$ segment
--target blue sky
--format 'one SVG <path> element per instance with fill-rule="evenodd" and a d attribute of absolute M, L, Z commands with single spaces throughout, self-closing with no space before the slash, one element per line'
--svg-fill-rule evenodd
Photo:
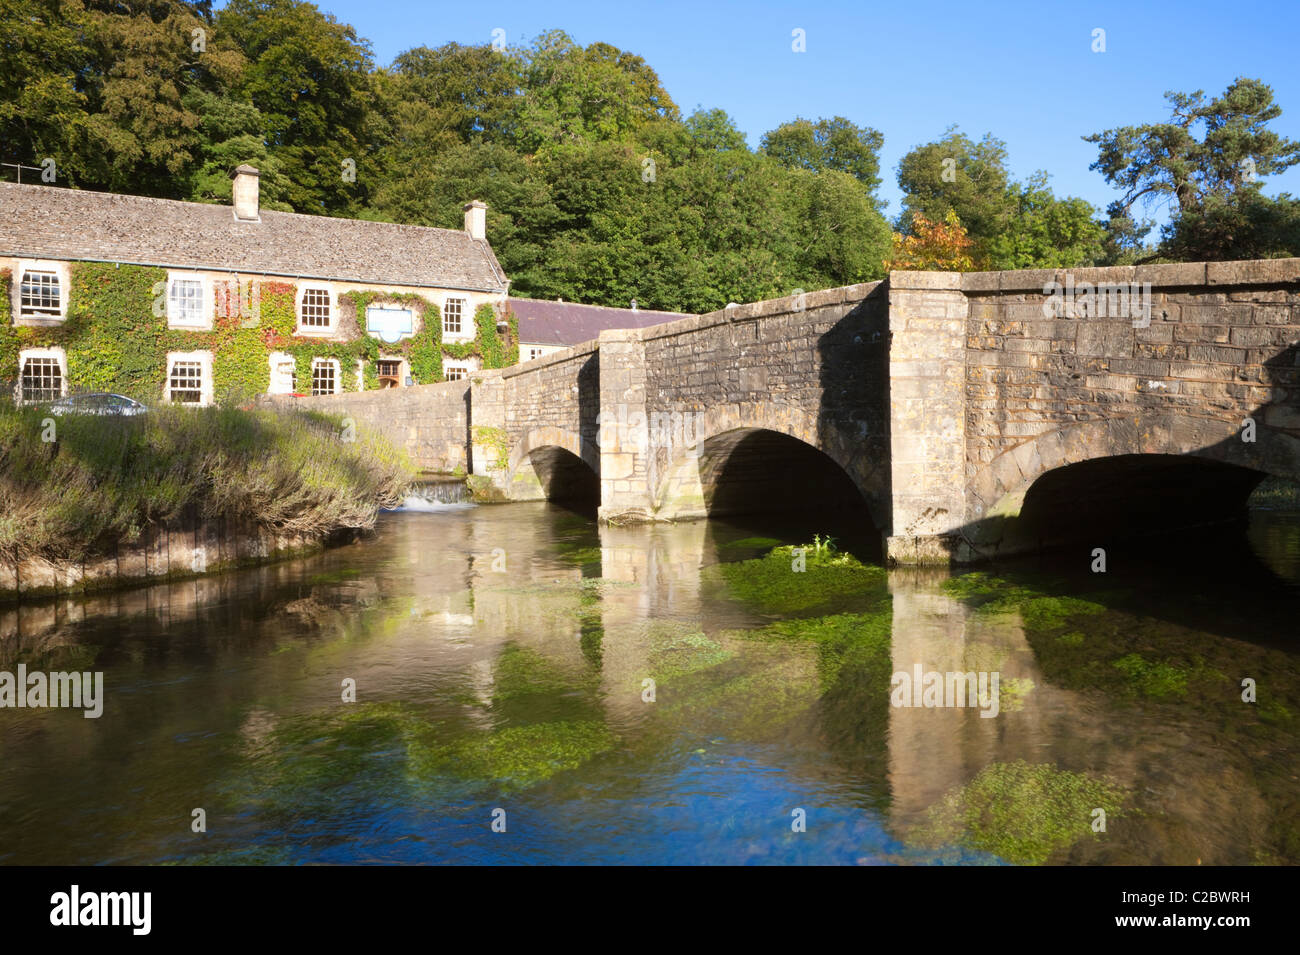
<path fill-rule="evenodd" d="M 1120 125 L 1159 121 L 1167 116 L 1164 90 L 1220 92 L 1238 75 L 1260 78 L 1271 85 L 1284 112 L 1272 128 L 1300 140 L 1300 70 L 1296 67 L 1300 6 L 1297 0 L 1227 4 L 1185 0 L 1109 2 L 838 2 L 772 3 L 756 0 L 737 2 L 524 2 L 432 3 L 419 0 L 321 0 L 317 4 L 370 39 L 380 65 L 411 46 L 491 42 L 493 28 L 504 29 L 511 44 L 526 42 L 547 29 L 561 28 L 583 44 L 602 40 L 645 57 L 685 115 L 698 106 L 724 108 L 756 146 L 762 133 L 793 117 L 843 116 L 884 133 L 882 194 L 893 217 L 901 199 L 893 171 L 902 155 L 915 145 L 936 139 L 952 123 L 975 138 L 989 131 L 1007 142 L 1012 173 L 1018 179 L 1044 168 L 1057 195 L 1080 195 L 1102 208 L 1116 195 L 1099 174 L 1087 170 L 1097 151 L 1080 136 Z M 1300 194 L 1300 166 L 1266 182 L 1265 192 Z M 791 33 L 796 28 L 806 31 L 806 53 L 791 52 Z M 1106 52 L 1092 52 L 1093 29 L 1105 29 Z"/>

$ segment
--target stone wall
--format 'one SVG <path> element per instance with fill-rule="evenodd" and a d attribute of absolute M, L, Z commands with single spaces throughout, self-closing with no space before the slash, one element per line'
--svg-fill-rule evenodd
<path fill-rule="evenodd" d="M 422 471 L 466 474 L 469 470 L 470 380 L 459 380 L 426 385 L 324 396 L 297 398 L 280 396 L 270 400 L 282 406 L 298 407 L 353 417 L 356 422 L 381 434 L 396 446 L 405 450 L 416 468 Z M 475 377 L 500 373 L 474 372 Z"/>
<path fill-rule="evenodd" d="M 977 273 L 942 277 L 895 272 L 891 277 L 891 326 L 895 334 L 891 384 L 894 406 L 894 487 L 909 467 L 925 492 L 912 499 L 896 489 L 893 557 L 910 561 L 966 559 L 1024 548 L 1028 541 L 1013 542 L 1004 525 L 1018 517 L 1028 489 L 1044 474 L 1067 465 L 1139 454 L 1177 455 L 1300 479 L 1300 367 L 1300 259 L 1233 263 L 1201 263 L 1118 268 Z M 1139 306 L 1117 316 L 1111 303 L 1102 314 L 1046 308 L 1052 282 L 1080 293 L 1102 286 L 1150 287 L 1149 315 Z M 934 326 L 920 339 L 898 337 L 920 324 L 928 300 Z M 909 407 L 923 374 L 933 375 L 925 399 Z M 1254 440 L 1242 440 L 1246 419 L 1254 423 Z M 963 340 L 958 348 L 953 317 L 960 315 Z M 941 366 L 926 365 L 925 351 L 941 357 Z M 960 480 L 950 480 L 960 457 Z M 943 291 L 917 288 L 947 283 Z M 951 379 L 958 366 L 963 380 Z"/>
<path fill-rule="evenodd" d="M 577 471 L 577 463 L 566 456 L 571 455 L 583 462 L 594 476 L 601 467 L 596 421 L 600 411 L 600 360 L 596 342 L 588 342 L 502 371 L 501 413 L 509 498 L 516 500 L 530 500 L 565 492 L 563 485 L 552 485 L 552 477 L 563 483 Z M 555 457 L 552 451 L 544 462 L 534 455 L 542 448 L 559 449 L 568 454 Z M 475 428 L 481 426 L 476 413 Z"/>
<path fill-rule="evenodd" d="M 885 408 L 886 300 L 882 283 L 870 283 L 744 305 L 645 329 L 603 333 L 600 340 L 602 400 L 602 515 L 609 519 L 673 519 L 703 515 L 708 505 L 710 441 L 741 429 L 763 429 L 785 435 L 821 450 L 844 469 L 879 520 L 887 505 L 887 416 Z M 819 489 L 808 485 L 800 492 L 815 496 Z"/>
<path fill-rule="evenodd" d="M 216 520 L 188 528 L 147 528 L 136 543 L 120 543 L 112 554 L 77 561 L 51 562 L 35 558 L 16 563 L 0 560 L 0 601 L 23 597 L 91 592 L 156 580 L 180 579 L 307 554 L 324 546 L 324 541 L 299 535 L 281 534 L 264 528 Z"/>

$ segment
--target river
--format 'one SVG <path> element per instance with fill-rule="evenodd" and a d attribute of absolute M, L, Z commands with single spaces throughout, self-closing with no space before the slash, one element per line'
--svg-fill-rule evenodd
<path fill-rule="evenodd" d="M 962 571 L 892 569 L 852 559 L 852 534 L 818 552 L 813 536 L 836 532 L 833 516 L 610 528 L 552 503 L 476 506 L 436 503 L 381 516 L 373 537 L 308 558 L 197 580 L 0 610 L 0 669 L 103 671 L 106 697 L 98 720 L 71 709 L 0 709 L 0 861 L 6 864 L 455 863 L 1235 864 L 1300 862 L 1300 669 L 1295 632 L 1300 610 L 1300 512 L 1256 509 L 1245 527 L 1111 550 L 1106 573 L 1093 573 L 1087 552 Z M 923 671 L 999 674 L 999 695 L 954 706 L 900 705 L 893 674 Z M 775 547 L 808 543 L 803 556 Z"/>

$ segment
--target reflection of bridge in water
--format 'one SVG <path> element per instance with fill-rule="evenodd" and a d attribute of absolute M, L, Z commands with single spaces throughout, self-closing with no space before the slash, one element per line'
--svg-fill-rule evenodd
<path fill-rule="evenodd" d="M 1111 777 L 1169 807 L 1177 822 L 1161 821 L 1153 831 L 1126 830 L 1124 839 L 1081 843 L 1072 861 L 1242 862 L 1269 812 L 1243 761 L 1205 735 L 1205 727 L 1125 723 L 1104 696 L 1062 689 L 1045 676 L 1017 613 L 981 614 L 943 590 L 944 571 L 911 567 L 888 573 L 892 671 L 998 669 L 1004 681 L 1032 681 L 1032 688 L 990 720 L 974 708 L 898 709 L 885 705 L 890 687 L 862 688 L 840 700 L 820 684 L 815 648 L 793 644 L 753 644 L 727 632 L 763 626 L 768 619 L 722 599 L 704 568 L 719 560 L 718 524 L 700 522 L 600 528 L 594 541 L 589 523 L 560 509 L 475 508 L 451 515 L 394 517 L 373 541 L 305 560 L 206 579 L 11 609 L 2 619 L 6 660 L 33 659 L 81 636 L 101 618 L 113 629 L 118 661 L 138 654 L 189 655 L 218 672 L 241 673 L 214 698 L 177 689 L 175 703 L 190 709 L 195 728 L 233 709 L 253 709 L 273 723 L 262 701 L 283 698 L 286 672 L 319 686 L 317 708 L 335 702 L 340 672 L 356 680 L 364 699 L 417 699 L 439 680 L 461 685 L 460 695 L 477 700 L 484 730 L 494 725 L 507 654 L 525 650 L 553 672 L 594 674 L 603 722 L 623 740 L 657 735 L 683 704 L 680 679 L 661 679 L 654 705 L 642 701 L 643 679 L 656 671 L 664 628 L 704 634 L 736 652 L 761 653 L 773 679 L 721 700 L 716 713 L 694 710 L 686 727 L 668 722 L 670 736 L 685 730 L 775 747 L 791 755 L 785 770 L 851 789 L 903 837 L 945 793 L 966 784 L 988 765 L 1022 760 Z M 126 739 L 149 723 L 149 693 L 109 696 L 121 719 L 102 719 L 96 732 Z M 309 621 L 310 640 L 280 667 L 247 667 L 296 630 L 291 623 Z M 599 547 L 579 563 L 567 556 L 556 540 Z M 239 641 L 203 645 L 203 633 L 239 632 Z M 384 556 L 373 566 L 367 547 Z"/>
<path fill-rule="evenodd" d="M 503 371 L 475 373 L 470 381 L 308 400 L 383 429 L 429 470 L 467 470 L 480 488 L 510 499 L 587 499 L 607 521 L 667 520 L 841 501 L 869 514 L 891 558 L 902 563 L 948 563 L 1080 540 L 1095 546 L 1136 527 L 1155 530 L 1235 516 L 1262 475 L 1300 479 L 1300 259 L 1074 270 L 955 274 L 894 272 L 887 281 L 744 305 L 655 327 L 602 333 L 600 340 Z M 1150 316 L 1066 314 L 1047 308 L 1058 296 L 1044 292 L 1054 282 L 1081 289 L 1119 283 L 1150 283 Z"/>

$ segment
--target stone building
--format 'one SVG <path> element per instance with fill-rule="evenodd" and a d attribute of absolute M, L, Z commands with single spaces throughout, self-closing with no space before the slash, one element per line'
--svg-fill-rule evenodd
<path fill-rule="evenodd" d="M 507 308 L 517 320 L 521 362 L 536 359 L 572 346 L 597 339 L 602 330 L 644 328 L 689 317 L 685 314 L 632 308 L 614 308 L 559 301 L 521 299 L 515 298 L 507 301 Z"/>
<path fill-rule="evenodd" d="M 116 391 L 120 382 L 136 384 L 137 397 L 196 404 L 212 403 L 224 376 L 256 392 L 325 394 L 465 377 L 483 364 L 481 305 L 493 305 L 497 316 L 510 284 L 485 237 L 486 206 L 477 200 L 466 205 L 463 231 L 263 210 L 259 206 L 259 171 L 242 165 L 234 172 L 233 205 L 204 204 L 43 186 L 0 183 L 0 277 L 8 287 L 7 301 L 0 301 L 0 335 L 0 380 L 12 379 L 18 400 L 48 400 L 77 390 Z M 117 307 L 121 332 L 96 331 L 95 324 Z M 137 281 L 128 304 L 120 300 L 127 274 Z M 143 367 L 134 379 L 111 365 Z M 489 329 L 500 336 L 509 325 L 493 322 Z M 272 295 L 280 311 L 266 307 Z"/>

